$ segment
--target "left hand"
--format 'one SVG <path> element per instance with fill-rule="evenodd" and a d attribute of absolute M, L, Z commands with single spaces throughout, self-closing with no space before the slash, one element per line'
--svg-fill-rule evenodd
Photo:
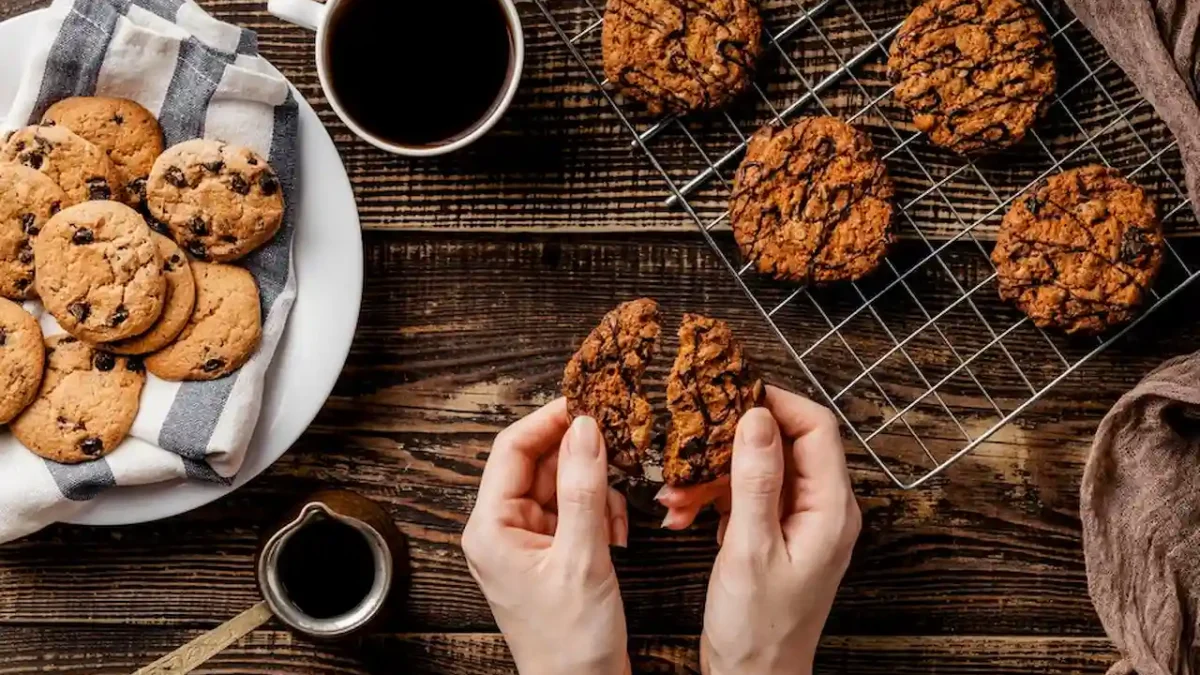
<path fill-rule="evenodd" d="M 584 416 L 570 421 L 564 399 L 557 399 L 501 432 L 496 438 L 482 478 L 476 502 L 461 541 L 470 571 L 485 595 L 521 675 L 621 675 L 630 673 L 625 616 L 608 545 L 626 546 L 628 536 L 628 517 L 624 497 L 607 485 L 607 455 L 597 422 Z"/>

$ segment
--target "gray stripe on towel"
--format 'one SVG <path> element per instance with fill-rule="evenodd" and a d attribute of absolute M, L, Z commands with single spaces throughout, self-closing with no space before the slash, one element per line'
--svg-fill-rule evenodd
<path fill-rule="evenodd" d="M 45 463 L 50 473 L 64 497 L 72 501 L 88 501 L 106 489 L 116 485 L 115 477 L 104 459 L 74 465 L 62 464 L 45 459 Z"/>
<path fill-rule="evenodd" d="M 124 1 L 102 0 L 77 0 L 66 17 L 50 51 L 37 100 L 29 123 L 36 123 L 53 102 L 71 96 L 92 94 L 112 36 L 119 17 L 123 14 L 127 6 Z"/>
<path fill-rule="evenodd" d="M 178 63 L 161 108 L 159 122 L 163 130 L 166 146 L 169 147 L 183 141 L 202 137 L 209 104 L 222 79 L 228 62 L 216 56 L 217 52 L 206 47 L 193 37 L 180 43 Z"/>
<path fill-rule="evenodd" d="M 271 146 L 268 161 L 276 172 L 284 194 L 288 197 L 285 203 L 284 226 L 281 232 L 263 247 L 253 252 L 243 260 L 243 265 L 254 275 L 259 287 L 262 316 L 265 321 L 275 300 L 283 289 L 289 276 L 289 263 L 294 226 L 297 194 L 294 188 L 297 162 L 298 105 L 290 90 L 287 100 L 275 109 L 274 123 Z"/>

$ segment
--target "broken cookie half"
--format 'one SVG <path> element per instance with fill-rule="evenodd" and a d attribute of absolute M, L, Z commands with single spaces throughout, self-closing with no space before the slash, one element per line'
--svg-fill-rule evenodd
<path fill-rule="evenodd" d="M 726 322 L 696 314 L 685 314 L 679 330 L 680 347 L 667 383 L 667 406 L 670 417 L 663 462 L 664 481 L 678 487 L 711 481 L 729 473 L 734 435 L 742 414 L 762 401 L 764 390 L 761 380 L 754 375 L 741 347 Z M 642 386 L 642 378 L 657 349 L 661 329 L 657 302 L 645 298 L 624 303 L 605 315 L 567 365 L 562 386 L 571 416 L 587 415 L 596 419 L 603 433 L 611 464 L 631 475 L 639 477 L 654 440 L 654 412 Z"/>

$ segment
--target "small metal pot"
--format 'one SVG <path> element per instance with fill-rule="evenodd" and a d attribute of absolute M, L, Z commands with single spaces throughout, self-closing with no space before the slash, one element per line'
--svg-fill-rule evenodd
<path fill-rule="evenodd" d="M 385 511 L 376 503 L 352 492 L 337 490 L 327 490 L 313 494 L 290 512 L 284 523 L 266 537 L 260 549 L 256 566 L 258 582 L 264 598 L 273 614 L 291 629 L 315 638 L 326 639 L 346 638 L 366 632 L 387 614 L 388 610 L 399 601 L 407 590 L 409 558 L 405 538 Z M 279 569 L 281 554 L 287 542 L 307 525 L 322 519 L 336 520 L 361 534 L 372 552 L 374 579 L 368 594 L 350 611 L 328 618 L 316 618 L 308 615 L 293 602 L 282 582 Z"/>

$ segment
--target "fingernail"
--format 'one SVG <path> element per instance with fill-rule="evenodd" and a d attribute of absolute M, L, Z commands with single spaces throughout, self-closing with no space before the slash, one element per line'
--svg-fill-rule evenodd
<path fill-rule="evenodd" d="M 743 444 L 753 447 L 768 447 L 774 444 L 778 431 L 776 423 L 769 412 L 763 408 L 753 408 L 744 415 L 737 428 L 737 433 L 741 438 Z"/>
<path fill-rule="evenodd" d="M 623 518 L 619 518 L 614 520 L 612 525 L 614 533 L 614 538 L 613 545 L 617 547 L 624 548 L 628 548 L 628 522 Z"/>
<path fill-rule="evenodd" d="M 577 454 L 582 457 L 594 458 L 599 455 L 601 448 L 601 443 L 597 442 L 599 432 L 597 424 L 591 417 L 581 416 L 575 419 L 570 428 L 568 438 L 568 451 L 572 454 Z"/>
<path fill-rule="evenodd" d="M 665 484 L 655 495 L 653 498 L 656 501 L 658 501 L 668 494 L 671 488 Z"/>
<path fill-rule="evenodd" d="M 664 518 L 660 526 L 663 529 L 678 529 L 678 520 L 674 511 L 668 511 L 667 515 Z"/>

